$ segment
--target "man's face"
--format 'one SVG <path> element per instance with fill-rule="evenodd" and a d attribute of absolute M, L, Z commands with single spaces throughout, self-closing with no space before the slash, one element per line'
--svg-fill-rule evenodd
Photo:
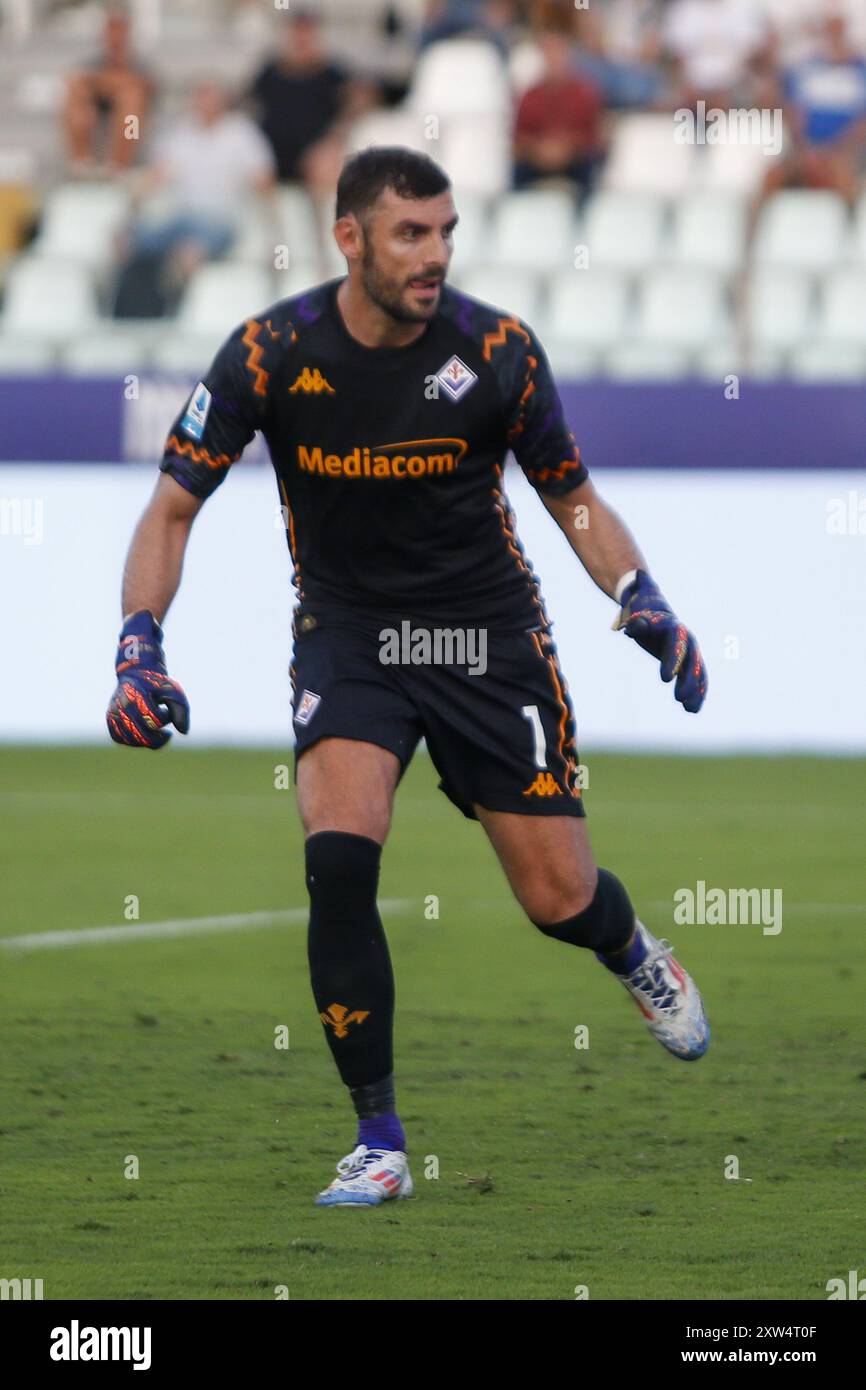
<path fill-rule="evenodd" d="M 361 268 L 364 288 L 369 298 L 394 319 L 401 322 L 426 322 L 435 315 L 453 250 L 453 232 L 458 219 L 450 190 L 424 201 L 402 198 L 391 189 L 386 189 L 364 220 Z"/>

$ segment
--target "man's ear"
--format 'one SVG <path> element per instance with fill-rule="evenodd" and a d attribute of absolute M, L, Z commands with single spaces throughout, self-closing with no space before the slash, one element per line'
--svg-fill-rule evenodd
<path fill-rule="evenodd" d="M 360 259 L 363 253 L 364 245 L 364 234 L 362 226 L 354 213 L 349 213 L 336 221 L 333 231 L 336 243 L 341 253 L 349 262 Z"/>

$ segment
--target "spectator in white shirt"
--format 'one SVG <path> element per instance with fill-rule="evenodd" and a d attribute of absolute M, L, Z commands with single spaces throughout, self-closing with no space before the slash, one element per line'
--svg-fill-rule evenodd
<path fill-rule="evenodd" d="M 174 280 L 177 292 L 202 262 L 223 255 L 234 241 L 243 209 L 251 196 L 264 195 L 275 185 L 275 163 L 270 146 L 254 121 L 243 113 L 227 109 L 226 92 L 216 81 L 204 80 L 193 87 L 191 116 L 168 129 L 155 145 L 151 164 L 135 197 L 138 206 L 157 198 L 157 212 L 138 220 L 130 238 L 131 255 L 161 258 Z"/>

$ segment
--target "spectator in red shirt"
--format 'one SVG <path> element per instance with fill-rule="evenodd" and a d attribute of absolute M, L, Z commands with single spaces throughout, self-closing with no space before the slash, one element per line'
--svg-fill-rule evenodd
<path fill-rule="evenodd" d="M 526 91 L 519 104 L 515 123 L 513 181 L 515 189 L 526 188 L 542 180 L 565 179 L 575 184 L 583 194 L 587 191 L 603 154 L 603 97 L 595 83 L 575 73 L 572 67 L 572 45 L 568 34 L 548 29 L 539 34 L 537 42 L 545 61 L 545 72 L 541 82 Z"/>

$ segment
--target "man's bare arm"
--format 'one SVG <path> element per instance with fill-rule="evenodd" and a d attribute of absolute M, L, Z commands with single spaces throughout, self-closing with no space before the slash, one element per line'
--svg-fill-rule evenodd
<path fill-rule="evenodd" d="M 205 499 L 196 497 L 167 474 L 161 474 L 154 493 L 135 530 L 125 564 L 122 589 L 122 614 L 124 618 L 142 610 L 149 610 L 158 623 L 162 622 L 179 587 L 185 551 L 193 522 Z"/>
<path fill-rule="evenodd" d="M 588 477 L 571 492 L 562 497 L 554 497 L 541 494 L 545 506 L 562 530 L 587 572 L 599 588 L 611 598 L 615 598 L 618 582 L 629 572 L 647 569 L 646 561 L 630 532 L 616 512 L 600 496 Z"/>

